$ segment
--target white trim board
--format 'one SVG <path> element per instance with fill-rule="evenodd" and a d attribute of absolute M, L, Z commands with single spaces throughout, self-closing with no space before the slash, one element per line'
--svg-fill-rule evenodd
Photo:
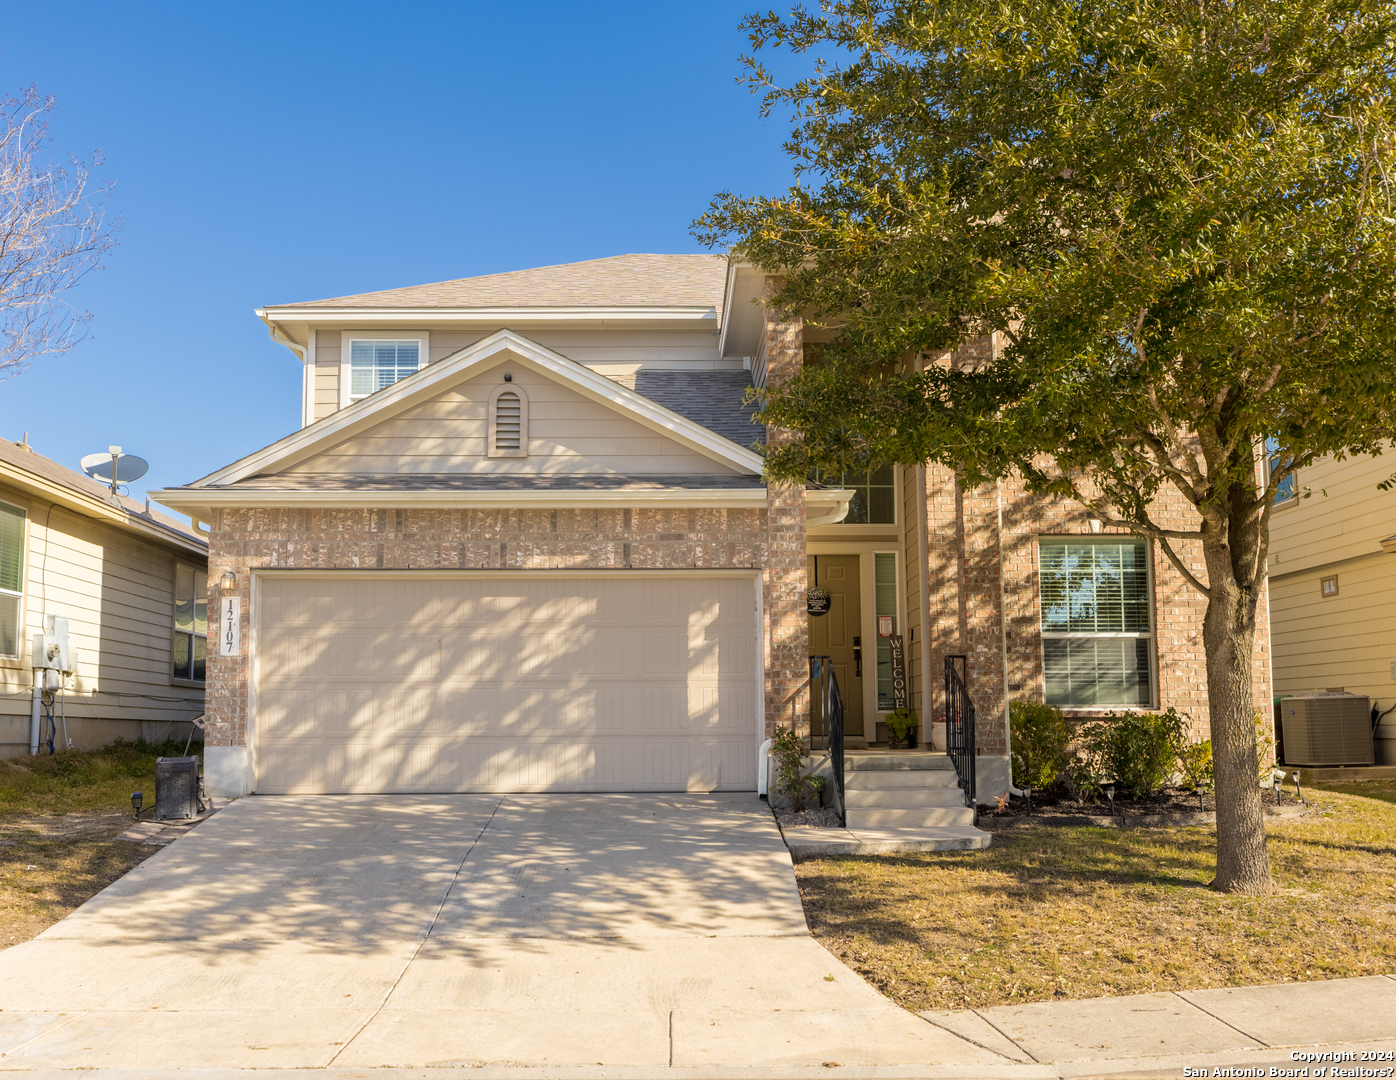
<path fill-rule="evenodd" d="M 739 473 L 761 474 L 764 462 L 761 456 L 562 355 L 505 328 L 417 372 L 195 482 L 191 487 L 230 484 L 266 472 L 287 468 L 375 424 L 428 399 L 476 369 L 484 370 L 507 359 L 518 361 L 560 381 L 594 401 L 624 411 L 630 418 Z"/>

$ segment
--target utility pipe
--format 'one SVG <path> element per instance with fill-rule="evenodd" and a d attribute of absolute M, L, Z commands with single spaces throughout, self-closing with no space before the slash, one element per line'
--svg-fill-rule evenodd
<path fill-rule="evenodd" d="M 34 678 L 33 697 L 31 710 L 30 737 L 30 756 L 38 756 L 41 731 L 41 719 L 42 669 L 35 668 L 33 672 Z"/>

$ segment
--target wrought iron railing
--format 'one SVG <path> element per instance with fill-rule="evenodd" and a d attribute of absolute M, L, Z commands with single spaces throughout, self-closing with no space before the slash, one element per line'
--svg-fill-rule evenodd
<path fill-rule="evenodd" d="M 967 690 L 967 657 L 963 655 L 946 655 L 944 665 L 946 737 L 947 752 L 951 759 L 968 806 L 977 814 L 975 761 L 976 757 L 975 738 L 975 708 Z"/>
<path fill-rule="evenodd" d="M 841 825 L 847 825 L 844 787 L 845 765 L 844 730 L 844 705 L 831 656 L 810 656 L 811 720 L 811 750 L 820 731 L 830 758 Z"/>

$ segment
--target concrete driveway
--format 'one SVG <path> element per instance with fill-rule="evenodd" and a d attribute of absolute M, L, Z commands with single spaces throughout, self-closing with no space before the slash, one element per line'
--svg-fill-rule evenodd
<path fill-rule="evenodd" d="M 814 1065 L 1003 1064 L 1002 1058 L 894 1006 L 814 941 L 807 931 L 787 851 L 764 804 L 745 795 L 257 797 L 240 800 L 152 858 L 38 938 L 0 954 L 0 1069 L 420 1069 L 475 1065 L 787 1068 Z"/>

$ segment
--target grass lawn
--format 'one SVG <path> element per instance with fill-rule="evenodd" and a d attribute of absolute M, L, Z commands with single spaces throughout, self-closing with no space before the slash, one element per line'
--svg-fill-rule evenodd
<path fill-rule="evenodd" d="M 889 996 L 908 1009 L 953 1009 L 1172 990 L 1310 980 L 1396 972 L 1396 784 L 1382 782 L 1306 791 L 1315 812 L 1266 826 L 1277 893 L 1260 899 L 1217 894 L 1205 887 L 1214 873 L 1215 829 L 1205 827 L 1125 830 L 1037 826 L 1003 828 L 988 851 L 818 859 L 795 865 L 809 923 L 820 942 Z"/>
<path fill-rule="evenodd" d="M 31 939 L 160 848 L 113 839 L 133 823 L 129 794 L 143 790 L 147 808 L 154 804 L 155 758 L 182 754 L 183 741 L 161 744 L 117 743 L 102 750 L 0 760 L 0 949 Z"/>

